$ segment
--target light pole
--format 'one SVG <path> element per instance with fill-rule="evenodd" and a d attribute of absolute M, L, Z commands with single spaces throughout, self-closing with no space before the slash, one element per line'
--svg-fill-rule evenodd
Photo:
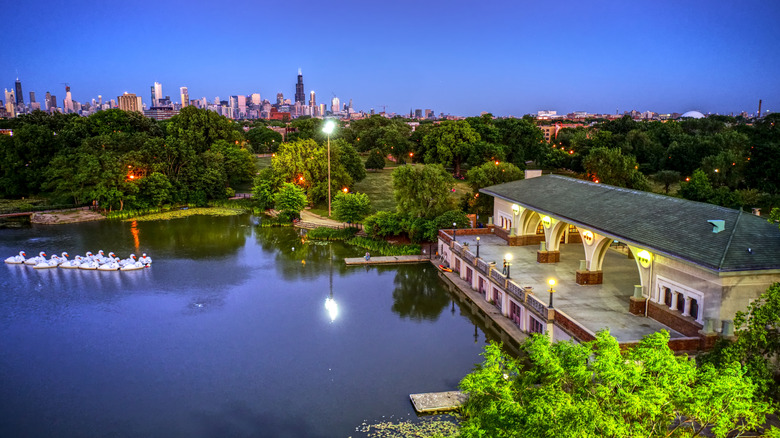
<path fill-rule="evenodd" d="M 512 254 L 510 253 L 505 254 L 507 279 L 510 279 L 510 273 Z"/>
<path fill-rule="evenodd" d="M 327 150 L 328 172 L 328 217 L 332 216 L 331 215 L 331 172 L 330 149 L 330 136 L 335 128 L 335 122 L 331 119 L 326 121 L 322 129 L 327 135 Z"/>
<path fill-rule="evenodd" d="M 478 258 L 480 257 L 479 254 L 480 240 L 480 236 L 476 237 L 476 257 Z"/>
<path fill-rule="evenodd" d="M 553 306 L 553 298 L 555 291 L 553 288 L 555 284 L 556 283 L 554 279 L 551 279 L 547 282 L 550 286 L 549 292 L 550 294 L 549 308 L 551 309 L 555 308 Z"/>
<path fill-rule="evenodd" d="M 456 241 L 456 224 L 457 223 L 453 222 L 453 241 Z"/>

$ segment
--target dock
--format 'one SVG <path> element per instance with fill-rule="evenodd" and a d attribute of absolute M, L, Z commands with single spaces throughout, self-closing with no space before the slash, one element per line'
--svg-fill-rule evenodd
<path fill-rule="evenodd" d="M 415 410 L 419 413 L 425 413 L 429 414 L 446 412 L 456 410 L 463 406 L 467 399 L 467 395 L 459 391 L 448 391 L 446 392 L 410 394 L 410 398 Z"/>
<path fill-rule="evenodd" d="M 349 258 L 344 259 L 347 266 L 372 265 L 398 264 L 430 262 L 430 259 L 428 255 L 406 255 L 404 256 L 387 256 L 371 257 L 367 260 L 365 257 Z"/>

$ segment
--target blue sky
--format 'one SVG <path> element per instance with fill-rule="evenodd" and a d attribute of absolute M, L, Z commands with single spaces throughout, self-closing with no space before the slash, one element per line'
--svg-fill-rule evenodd
<path fill-rule="evenodd" d="M 632 110 L 666 112 L 755 112 L 760 98 L 767 110 L 780 111 L 780 1 L 577 1 L 338 1 L 198 1 L 27 0 L 10 2 L 3 7 L 4 32 L 0 42 L 0 88 L 12 88 L 18 72 L 27 102 L 33 90 L 40 102 L 47 90 L 64 99 L 64 81 L 71 84 L 74 100 L 87 101 L 101 93 L 106 100 L 127 91 L 141 95 L 148 104 L 150 86 L 156 81 L 163 83 L 163 92 L 178 102 L 178 87 L 188 86 L 191 99 L 254 93 L 273 101 L 278 91 L 293 99 L 297 69 L 302 68 L 306 93 L 316 90 L 318 103 L 327 103 L 335 93 L 343 103 L 352 98 L 356 108 L 408 113 L 410 108 L 427 108 L 453 115 L 478 115 L 481 111 L 518 116 L 540 110 L 607 112 Z"/>

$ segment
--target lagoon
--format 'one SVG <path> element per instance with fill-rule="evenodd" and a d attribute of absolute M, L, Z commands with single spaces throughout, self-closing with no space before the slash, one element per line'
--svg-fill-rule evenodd
<path fill-rule="evenodd" d="M 120 257 L 147 252 L 154 260 L 152 268 L 131 272 L 106 272 L 54 269 L 41 271 L 18 265 L 0 265 L 0 383 L 0 436 L 95 437 L 211 437 L 222 436 L 315 437 L 363 437 L 357 430 L 363 423 L 416 419 L 408 394 L 456 389 L 459 380 L 473 368 L 486 341 L 483 328 L 467 310 L 457 305 L 431 264 L 384 267 L 345 267 L 343 258 L 361 256 L 364 251 L 341 244 L 308 241 L 292 228 L 262 228 L 255 225 L 257 218 L 244 215 L 229 217 L 196 216 L 168 221 L 138 222 L 107 221 L 0 231 L 0 255 L 4 258 L 25 250 L 30 257 L 38 252 L 80 254 L 101 249 L 116 252 Z M 324 305 L 329 296 L 337 303 L 338 315 L 332 320 Z"/>

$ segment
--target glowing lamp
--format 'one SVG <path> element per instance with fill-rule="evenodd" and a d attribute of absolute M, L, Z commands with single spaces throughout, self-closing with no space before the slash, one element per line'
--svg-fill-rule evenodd
<path fill-rule="evenodd" d="M 583 238 L 588 245 L 590 245 L 593 243 L 594 237 L 593 233 L 587 230 L 582 233 Z"/>
<path fill-rule="evenodd" d="M 646 250 L 642 250 L 637 253 L 637 258 L 639 262 L 642 267 L 647 268 L 650 266 L 651 258 L 652 258 L 651 254 L 647 251 Z"/>
<path fill-rule="evenodd" d="M 545 216 L 542 218 L 542 222 L 545 227 L 550 227 L 551 225 L 551 219 L 549 216 Z"/>

